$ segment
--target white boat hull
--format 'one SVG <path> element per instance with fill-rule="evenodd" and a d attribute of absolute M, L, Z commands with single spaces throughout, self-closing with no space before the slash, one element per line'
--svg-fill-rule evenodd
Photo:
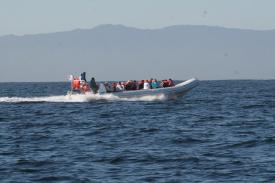
<path fill-rule="evenodd" d="M 167 98 L 176 98 L 184 96 L 187 93 L 192 89 L 197 86 L 199 82 L 197 79 L 193 78 L 178 84 L 172 87 L 161 88 L 144 90 L 123 91 L 119 92 L 115 92 L 111 93 L 112 95 L 117 96 L 121 98 L 130 98 L 148 96 L 159 96 L 163 95 Z M 103 95 L 105 94 L 100 94 Z"/>

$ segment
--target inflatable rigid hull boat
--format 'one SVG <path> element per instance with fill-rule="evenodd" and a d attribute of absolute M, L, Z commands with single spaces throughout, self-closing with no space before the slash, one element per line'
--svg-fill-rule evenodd
<path fill-rule="evenodd" d="M 163 95 L 168 98 L 176 98 L 184 96 L 187 93 L 192 89 L 197 86 L 198 86 L 199 81 L 197 79 L 193 78 L 183 82 L 171 87 L 159 88 L 155 89 L 139 90 L 126 91 L 114 92 L 111 93 L 112 95 L 117 96 L 121 98 L 131 98 L 147 96 L 161 96 Z M 106 93 L 100 93 L 100 95 L 104 95 Z"/>

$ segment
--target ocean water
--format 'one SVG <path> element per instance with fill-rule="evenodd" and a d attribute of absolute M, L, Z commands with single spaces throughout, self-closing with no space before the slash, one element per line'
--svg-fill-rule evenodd
<path fill-rule="evenodd" d="M 69 83 L 0 83 L 0 183 L 59 182 L 65 183 L 92 182 L 120 182 L 234 182 L 275 182 L 275 80 L 233 80 L 231 81 L 201 81 L 200 85 L 183 98 L 175 100 L 167 100 L 163 98 L 153 98 L 149 97 L 127 100 L 109 96 L 105 98 L 76 96 L 70 99 L 66 95 Z"/>

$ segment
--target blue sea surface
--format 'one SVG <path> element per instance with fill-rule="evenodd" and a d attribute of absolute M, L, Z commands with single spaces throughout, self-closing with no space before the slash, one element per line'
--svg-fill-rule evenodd
<path fill-rule="evenodd" d="M 64 183 L 93 182 L 113 183 L 146 182 L 269 182 L 275 181 L 275 80 L 229 80 L 227 81 L 201 81 L 199 86 L 182 98 L 175 100 L 115 100 L 107 99 L 82 100 L 71 102 L 64 96 L 69 88 L 69 83 L 0 83 L 0 183 L 60 182 Z"/>

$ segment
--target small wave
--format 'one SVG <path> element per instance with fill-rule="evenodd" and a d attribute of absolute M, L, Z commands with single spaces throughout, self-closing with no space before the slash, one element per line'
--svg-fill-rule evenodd
<path fill-rule="evenodd" d="M 0 97 L 0 102 L 5 103 L 27 103 L 44 102 L 65 102 L 69 101 L 67 96 L 48 96 L 46 97 Z"/>
<path fill-rule="evenodd" d="M 43 178 L 36 179 L 36 181 L 41 182 L 81 182 L 83 181 L 79 180 L 76 178 L 72 176 L 47 176 L 45 177 L 41 177 Z"/>
<path fill-rule="evenodd" d="M 254 147 L 260 142 L 257 140 L 247 140 L 249 141 L 240 142 L 232 144 L 227 147 L 231 148 L 249 148 Z"/>
<path fill-rule="evenodd" d="M 244 109 L 248 109 L 261 108 L 265 106 L 264 104 L 255 104 L 251 105 L 245 105 L 241 107 Z"/>
<path fill-rule="evenodd" d="M 17 166 L 26 166 L 39 167 L 48 165 L 54 163 L 50 160 L 45 160 L 41 161 L 33 160 L 22 159 L 18 159 L 16 163 Z"/>
<path fill-rule="evenodd" d="M 33 97 L 0 97 L 0 103 L 22 103 L 51 102 L 90 102 L 98 100 L 117 101 L 157 101 L 164 100 L 167 98 L 163 95 L 153 96 L 146 96 L 127 98 L 120 97 L 110 94 L 106 94 L 102 95 L 96 94 L 84 94 L 86 95 L 80 94 L 75 94 L 71 95 L 67 95 L 53 96 Z"/>
<path fill-rule="evenodd" d="M 174 139 L 173 138 L 172 143 L 179 144 L 191 144 L 202 143 L 205 141 L 193 138 L 176 138 L 178 139 Z"/>

